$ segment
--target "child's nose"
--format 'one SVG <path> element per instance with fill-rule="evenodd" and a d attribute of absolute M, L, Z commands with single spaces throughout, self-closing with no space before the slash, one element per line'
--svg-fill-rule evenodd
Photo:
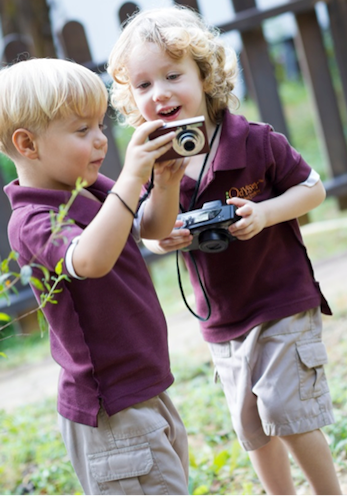
<path fill-rule="evenodd" d="M 162 84 L 159 84 L 155 86 L 155 87 L 153 95 L 153 100 L 156 101 L 160 101 L 169 99 L 171 95 L 171 93 L 169 89 L 166 85 Z"/>
<path fill-rule="evenodd" d="M 100 130 L 99 129 L 97 136 L 95 140 L 95 145 L 97 148 L 101 148 L 108 144 L 108 139 L 104 133 Z"/>

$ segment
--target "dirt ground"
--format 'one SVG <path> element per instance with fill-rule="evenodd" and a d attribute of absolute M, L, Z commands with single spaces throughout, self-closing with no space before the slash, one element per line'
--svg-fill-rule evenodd
<path fill-rule="evenodd" d="M 59 367 L 51 358 L 46 358 L 42 362 L 17 368 L 9 371 L 0 371 L 0 407 L 10 412 L 21 406 L 39 401 L 46 397 L 56 396 Z M 335 316 L 324 319 L 324 339 L 329 355 L 333 354 L 338 348 L 338 344 L 342 339 L 346 339 L 347 323 L 346 313 L 341 317 L 341 310 L 347 308 L 347 251 L 341 255 L 315 264 L 314 269 L 316 278 L 320 283 L 322 290 L 333 309 Z M 200 334 L 198 320 L 186 310 L 168 318 L 169 342 L 172 358 L 178 355 L 182 357 L 200 359 L 204 362 L 209 361 L 209 351 Z M 340 476 L 343 493 L 347 495 L 347 474 Z"/>

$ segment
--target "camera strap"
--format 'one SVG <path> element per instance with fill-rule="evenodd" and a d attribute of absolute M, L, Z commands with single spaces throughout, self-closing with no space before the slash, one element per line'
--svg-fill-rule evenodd
<path fill-rule="evenodd" d="M 188 210 L 189 211 L 193 210 L 197 197 L 201 182 L 207 163 L 210 153 L 211 152 L 208 152 L 205 157 L 199 175 L 198 179 L 196 183 L 193 195 L 191 199 L 190 204 Z M 211 150 L 216 137 L 220 126 L 219 127 L 219 123 L 216 127 L 210 142 L 210 150 Z M 186 212 L 186 211 L 182 206 L 180 203 L 180 208 L 182 212 Z"/>
<path fill-rule="evenodd" d="M 197 318 L 202 321 L 206 321 L 210 318 L 211 314 L 211 306 L 207 292 L 205 287 L 201 279 L 197 264 L 194 256 L 192 252 L 188 252 L 192 262 L 198 279 L 199 285 L 201 289 L 206 303 L 207 309 L 207 316 L 203 317 L 195 313 L 190 306 L 187 301 L 184 292 L 182 284 L 180 269 L 179 264 L 179 249 L 176 252 L 176 263 L 178 282 L 181 294 L 185 304 L 189 311 Z M 209 151 L 205 157 L 203 164 L 200 171 L 198 179 L 195 186 L 194 192 L 189 205 L 188 211 L 193 210 L 197 197 L 199 189 L 204 172 L 210 153 Z M 219 123 L 216 127 L 210 143 L 210 150 L 211 150 L 219 129 Z M 180 208 L 183 213 L 185 210 L 180 203 Z"/>
<path fill-rule="evenodd" d="M 154 168 L 153 166 L 151 173 L 151 177 L 148 184 L 146 188 L 146 192 L 140 197 L 137 208 L 136 212 L 138 212 L 143 202 L 147 199 L 150 194 L 151 191 L 154 187 Z"/>

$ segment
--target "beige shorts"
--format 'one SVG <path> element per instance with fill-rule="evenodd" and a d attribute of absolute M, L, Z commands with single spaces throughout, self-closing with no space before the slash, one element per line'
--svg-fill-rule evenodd
<path fill-rule="evenodd" d="M 245 335 L 237 339 L 217 344 L 209 343 L 216 371 L 222 384 L 232 419 L 233 427 L 243 448 L 250 451 L 260 448 L 270 440 L 270 436 L 284 436 L 312 431 L 334 422 L 331 399 L 324 369 L 327 359 L 325 346 L 321 339 L 322 331 L 321 313 L 319 309 L 313 309 L 290 317 L 265 323 L 254 328 Z"/>
<path fill-rule="evenodd" d="M 132 494 L 188 494 L 188 468 L 189 462 L 187 436 L 181 420 L 168 395 L 165 392 L 156 397 L 126 409 L 109 418 L 102 407 L 98 416 L 98 427 L 92 427 L 70 421 L 58 414 L 60 428 L 71 462 L 83 488 L 85 494 Z"/>

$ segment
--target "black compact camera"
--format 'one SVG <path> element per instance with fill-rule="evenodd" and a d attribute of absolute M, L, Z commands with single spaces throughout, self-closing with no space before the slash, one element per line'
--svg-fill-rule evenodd
<path fill-rule="evenodd" d="M 222 205 L 221 200 L 218 200 L 205 203 L 201 209 L 189 211 L 178 215 L 177 220 L 183 221 L 184 225 L 178 229 L 188 228 L 193 236 L 192 243 L 181 251 L 200 250 L 207 253 L 217 253 L 226 250 L 230 242 L 236 238 L 230 234 L 228 227 L 241 218 L 235 212 L 237 208 L 233 205 Z"/>
<path fill-rule="evenodd" d="M 166 124 L 149 135 L 149 139 L 153 139 L 159 136 L 172 131 L 176 131 L 176 136 L 173 140 L 173 145 L 170 150 L 157 159 L 157 161 L 163 161 L 207 153 L 210 149 L 206 129 L 204 116 L 200 116 L 193 118 L 180 120 Z"/>

